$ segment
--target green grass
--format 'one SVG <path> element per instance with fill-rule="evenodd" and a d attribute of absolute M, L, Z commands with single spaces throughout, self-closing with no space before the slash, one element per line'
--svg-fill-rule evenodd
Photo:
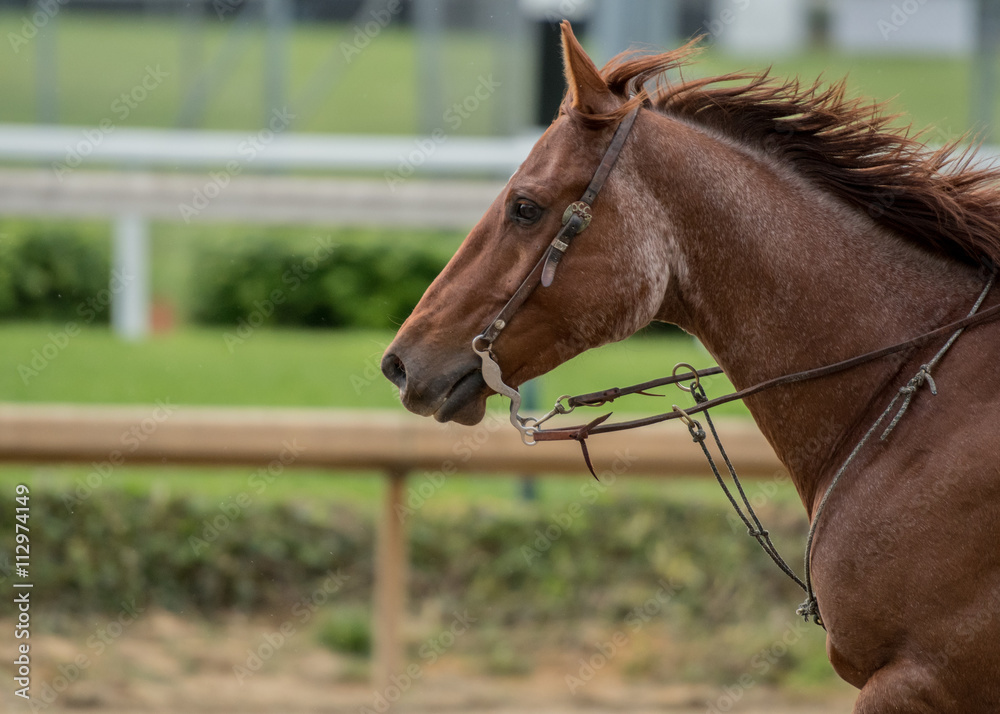
<path fill-rule="evenodd" d="M 175 404 L 247 406 L 375 408 L 403 411 L 393 387 L 379 373 L 380 356 L 393 337 L 392 331 L 258 330 L 242 343 L 227 343 L 225 335 L 233 330 L 183 326 L 187 302 L 193 290 L 191 271 L 201 245 L 215 241 L 252 240 L 258 236 L 308 241 L 315 237 L 307 230 L 237 226 L 197 226 L 185 230 L 176 224 L 157 223 L 153 230 L 154 295 L 179 309 L 182 328 L 136 343 L 122 342 L 107 327 L 85 326 L 78 335 L 64 339 L 64 324 L 0 324 L 0 401 L 147 404 L 161 398 Z M 562 394 L 585 392 L 643 381 L 667 374 L 678 360 L 707 367 L 711 358 L 689 337 L 646 334 L 578 356 L 537 382 L 535 411 L 544 411 Z M 239 491 L 251 471 L 246 469 L 126 468 L 116 470 L 113 485 L 131 490 L 194 494 L 219 501 Z M 367 509 L 375 506 L 382 489 L 381 479 L 366 474 L 295 470 L 268 491 L 268 498 L 318 504 L 349 501 Z M 487 503 L 499 508 L 519 492 L 519 479 L 503 476 L 451 477 L 440 495 L 442 504 Z M 67 488 L 89 473 L 86 467 L 3 468 L 7 478 L 31 481 L 40 487 Z M 538 493 L 543 502 L 563 503 L 579 497 L 580 479 L 541 480 Z M 458 246 L 461 234 L 410 232 L 395 234 L 393 240 L 432 242 L 446 253 Z M 661 411 L 663 400 L 637 400 L 616 407 L 616 411 Z M 69 228 L 90 233 L 108 229 L 98 221 L 85 224 L 44 223 L 43 229 Z M 34 222 L 3 220 L 0 233 L 16 234 L 37 227 Z M 682 487 L 709 500 L 717 497 L 713 484 L 692 482 Z M 663 484 L 635 479 L 625 488 L 656 493 Z M 709 393 L 720 394 L 731 387 L 723 378 L 708 380 Z M 369 239 L 368 233 L 335 232 L 336 242 Z M 738 403 L 719 410 L 722 414 L 747 414 Z M 54 343 L 66 343 L 50 359 L 38 362 L 41 353 L 52 355 Z M 505 409 L 502 399 L 494 396 L 492 409 Z"/>
<path fill-rule="evenodd" d="M 295 468 L 284 473 L 259 498 L 259 503 L 293 503 L 323 517 L 331 506 L 347 506 L 374 517 L 381 507 L 385 486 L 380 474 Z M 247 481 L 255 468 L 151 467 L 131 467 L 125 464 L 103 483 L 101 489 L 118 489 L 136 495 L 151 495 L 158 499 L 185 497 L 213 505 L 231 501 L 235 495 L 247 490 Z M 478 474 L 473 476 L 458 474 L 448 478 L 421 510 L 428 515 L 477 507 L 500 513 L 521 507 L 524 481 L 521 476 Z M 626 497 L 656 500 L 672 497 L 692 506 L 700 505 L 726 506 L 725 498 L 714 480 L 696 477 L 674 478 L 667 480 L 627 476 L 618 480 L 597 498 L 596 502 Z M 69 494 L 85 481 L 91 470 L 88 466 L 37 466 L 5 465 L 0 468 L 0 487 L 11 493 L 15 484 L 26 482 L 34 493 L 43 490 Z M 568 505 L 583 500 L 581 490 L 594 482 L 581 463 L 580 473 L 573 475 L 539 475 L 534 481 L 534 499 L 544 511 L 554 514 L 565 512 Z M 756 482 L 747 483 L 747 493 L 751 498 L 763 495 L 768 502 L 790 507 L 795 514 L 801 508 L 797 493 L 788 481 L 778 484 L 775 493 L 760 491 Z M 417 487 L 422 481 L 423 473 L 412 473 L 409 487 Z M 737 536 L 746 530 L 734 529 Z"/>
<path fill-rule="evenodd" d="M 85 327 L 26 384 L 18 372 L 63 328 L 59 325 L 11 324 L 0 326 L 0 400 L 11 402 L 51 402 L 144 404 L 160 399 L 176 404 L 296 407 L 379 408 L 403 411 L 394 389 L 379 373 L 378 360 L 393 334 L 379 331 L 258 330 L 243 343 L 228 350 L 222 330 L 185 328 L 138 343 L 121 342 L 107 328 Z M 691 338 L 680 336 L 642 335 L 580 355 L 538 381 L 538 403 L 548 406 L 562 393 L 577 393 L 651 379 L 668 373 L 675 362 L 684 360 L 703 367 L 712 361 Z M 219 501 L 241 490 L 253 469 L 230 468 L 220 469 L 126 466 L 115 471 L 111 486 L 137 492 L 182 493 Z M 365 509 L 374 508 L 383 489 L 382 480 L 370 474 L 297 470 L 288 473 L 266 491 L 268 499 L 299 501 L 321 509 L 332 503 L 349 502 Z M 450 477 L 435 502 L 445 506 L 474 503 L 503 507 L 520 491 L 520 480 L 514 476 Z M 42 488 L 67 489 L 90 472 L 87 466 L 60 467 L 3 467 L 3 481 L 27 481 Z M 697 479 L 664 482 L 625 478 L 611 494 L 623 492 L 653 494 L 680 488 L 689 498 L 714 501 L 720 497 L 713 482 Z M 537 484 L 542 503 L 562 504 L 579 498 L 579 490 L 590 476 L 546 479 Z M 709 394 L 720 394 L 731 388 L 723 377 L 708 380 Z M 662 410 L 661 400 L 639 400 L 631 409 Z M 744 407 L 736 403 L 718 409 L 720 414 L 746 414 Z M 497 396 L 493 408 L 505 408 Z M 795 497 L 790 490 L 780 498 Z"/>
<path fill-rule="evenodd" d="M 64 325 L 9 324 L 0 328 L 4 349 L 0 356 L 0 394 L 6 402 L 148 403 L 166 398 L 177 404 L 287 406 L 401 409 L 393 387 L 379 374 L 378 363 L 393 334 L 387 331 L 256 330 L 240 344 L 227 343 L 226 335 L 236 335 L 233 329 L 185 328 L 139 342 L 121 342 L 106 328 L 84 327 L 49 361 L 36 363 L 37 377 L 24 372 L 49 343 L 59 340 Z M 560 394 L 585 392 L 652 379 L 669 373 L 675 363 L 681 361 L 709 365 L 712 359 L 691 337 L 642 334 L 576 357 L 540 380 L 539 397 L 541 404 L 550 405 Z M 709 389 L 716 393 L 731 388 L 722 377 L 708 381 Z M 719 412 L 744 414 L 743 407 L 727 405 Z M 659 401 L 651 400 L 645 408 L 659 409 Z"/>
<path fill-rule="evenodd" d="M 177 126 L 185 100 L 205 66 L 224 67 L 205 93 L 204 112 L 194 116 L 193 127 L 257 131 L 270 111 L 264 96 L 264 34 L 257 23 L 241 30 L 235 23 L 206 20 L 201 41 L 181 20 L 167 15 L 130 15 L 75 12 L 65 7 L 42 33 L 57 32 L 58 122 L 93 125 L 106 118 L 121 126 Z M 355 27 L 335 24 L 296 25 L 288 49 L 287 104 L 296 115 L 295 131 L 410 134 L 420 132 L 416 42 L 411 29 L 392 23 L 347 64 L 344 60 L 344 44 L 353 42 Z M 905 111 L 916 127 L 936 126 L 927 139 L 938 142 L 961 135 L 969 128 L 971 62 L 966 57 L 841 55 L 820 49 L 780 58 L 728 56 L 710 47 L 686 73 L 690 76 L 759 69 L 772 64 L 776 75 L 833 80 L 848 75 L 851 94 L 891 101 L 892 111 Z M 473 91 L 480 76 L 493 72 L 504 47 L 488 34 L 466 32 L 448 32 L 440 47 L 445 73 L 441 112 Z M 0 107 L 0 122 L 33 122 L 37 116 L 38 82 L 36 66 L 39 36 L 15 52 L 6 40 L 0 52 L 0 86 L 4 86 L 4 100 Z M 148 65 L 170 74 L 124 119 L 114 107 L 117 99 L 141 82 Z M 495 131 L 500 111 L 480 111 L 463 122 L 457 133 L 483 134 Z M 0 13 L 0 25 L 15 33 L 21 29 L 23 13 L 7 11 Z M 495 101 L 503 101 L 504 92 L 517 90 L 503 86 Z"/>
<path fill-rule="evenodd" d="M 193 127 L 257 131 L 272 109 L 265 100 L 264 34 L 257 23 L 243 29 L 231 22 L 205 21 L 202 47 L 181 20 L 161 15 L 142 16 L 93 13 L 61 9 L 55 23 L 42 31 L 57 33 L 57 87 L 60 123 L 96 125 L 105 119 L 127 126 L 177 126 L 184 104 L 206 66 L 219 75 L 205 91 L 204 112 L 195 114 Z M 296 26 L 289 47 L 286 100 L 295 117 L 294 130 L 357 133 L 417 133 L 416 65 L 411 31 L 390 25 L 348 65 L 344 63 L 342 45 L 353 41 L 354 27 L 320 24 Z M 1 122 L 32 122 L 36 120 L 37 84 L 37 36 L 15 53 L 5 39 L 0 66 L 0 86 L 5 86 L 5 100 L 0 108 Z M 489 44 L 471 34 L 448 38 L 443 49 L 450 66 L 464 68 L 445 98 L 446 103 L 458 101 L 474 89 L 480 73 L 492 71 Z M 141 82 L 149 67 L 158 68 L 169 75 L 123 118 L 117 99 Z M 492 118 L 482 111 L 464 121 L 459 133 L 488 133 Z M 22 14 L 0 12 L 0 26 L 20 30 Z"/>

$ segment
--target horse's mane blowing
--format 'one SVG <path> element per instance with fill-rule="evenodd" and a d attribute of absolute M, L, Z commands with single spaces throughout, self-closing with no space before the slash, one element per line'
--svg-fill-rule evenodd
<path fill-rule="evenodd" d="M 965 262 L 1000 264 L 1000 167 L 974 167 L 974 147 L 960 149 L 958 140 L 936 150 L 929 149 L 909 129 L 889 126 L 896 116 L 883 113 L 884 105 L 846 98 L 844 79 L 824 88 L 819 80 L 805 88 L 796 80 L 776 80 L 766 71 L 759 74 L 733 74 L 673 83 L 664 82 L 663 73 L 684 65 L 696 49 L 694 41 L 677 50 L 660 55 L 618 55 L 600 71 L 612 92 L 629 100 L 608 114 L 575 114 L 588 125 L 599 126 L 618 121 L 638 102 L 647 102 L 664 113 L 710 129 L 783 161 L 804 177 L 870 215 L 876 222 L 905 236 Z M 644 85 L 656 78 L 656 89 L 650 92 Z"/>

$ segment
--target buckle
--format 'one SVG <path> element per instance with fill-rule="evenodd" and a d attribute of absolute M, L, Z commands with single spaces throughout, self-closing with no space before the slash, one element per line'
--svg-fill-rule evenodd
<path fill-rule="evenodd" d="M 592 218 L 591 209 L 590 205 L 582 201 L 577 201 L 568 205 L 562 217 L 562 224 L 565 225 L 574 214 L 580 217 L 582 223 L 577 232 L 581 232 L 588 227 Z"/>

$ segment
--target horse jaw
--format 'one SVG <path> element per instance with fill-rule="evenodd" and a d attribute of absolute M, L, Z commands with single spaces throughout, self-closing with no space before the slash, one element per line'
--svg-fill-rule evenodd
<path fill-rule="evenodd" d="M 466 426 L 473 426 L 481 422 L 485 416 L 486 402 L 489 392 L 482 378 L 481 371 L 469 372 L 455 384 L 443 403 L 433 414 L 435 420 L 442 423 L 453 421 Z"/>

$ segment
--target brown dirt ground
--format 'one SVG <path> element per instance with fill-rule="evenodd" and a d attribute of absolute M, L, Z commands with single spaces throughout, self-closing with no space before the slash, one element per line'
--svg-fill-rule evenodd
<path fill-rule="evenodd" d="M 12 664 L 19 641 L 6 634 L 0 637 L 0 710 L 12 711 L 137 713 L 141 712 L 188 713 L 229 712 L 298 714 L 354 712 L 489 712 L 493 714 L 557 714 L 610 712 L 696 714 L 708 712 L 738 712 L 745 714 L 847 714 L 857 693 L 846 685 L 827 690 L 795 694 L 751 686 L 733 702 L 722 687 L 654 684 L 627 680 L 610 665 L 572 694 L 565 681 L 566 667 L 555 654 L 526 677 L 507 678 L 483 675 L 458 657 L 445 657 L 422 668 L 420 677 L 392 705 L 382 707 L 367 680 L 367 670 L 355 660 L 332 653 L 309 638 L 293 638 L 240 683 L 234 673 L 233 663 L 246 663 L 248 649 L 258 647 L 263 635 L 275 626 L 267 621 L 231 618 L 223 624 L 199 623 L 158 611 L 144 615 L 101 651 L 91 637 L 97 630 L 79 622 L 34 627 L 31 638 L 32 696 L 42 698 L 58 693 L 51 703 L 28 706 L 14 695 Z M 14 621 L 1 620 L 0 633 L 14 633 Z M 74 672 L 74 660 L 86 663 Z M 396 700 L 393 689 L 384 692 Z"/>

